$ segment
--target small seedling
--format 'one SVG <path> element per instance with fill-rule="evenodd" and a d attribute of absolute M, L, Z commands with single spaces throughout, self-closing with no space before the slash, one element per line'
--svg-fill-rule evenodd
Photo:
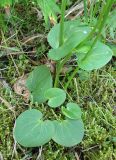
<path fill-rule="evenodd" d="M 16 123 L 14 129 L 14 136 L 17 142 L 26 147 L 35 147 L 43 145 L 52 139 L 59 144 L 69 147 L 78 144 L 82 140 L 84 133 L 84 128 L 83 123 L 81 119 L 81 111 L 78 105 L 74 103 L 68 103 L 67 106 L 67 111 L 66 108 L 62 109 L 62 113 L 66 116 L 66 119 L 61 121 L 57 120 L 53 121 L 47 120 L 42 120 L 42 114 L 39 110 L 33 109 L 28 110 L 24 112 L 17 118 Z M 27 86 L 30 91 L 31 95 L 31 101 L 32 99 L 35 104 L 35 102 L 42 103 L 47 101 L 48 99 L 48 104 L 51 108 L 55 108 L 60 106 L 64 103 L 66 98 L 66 94 L 65 91 L 59 88 L 52 88 L 52 77 L 49 70 L 46 66 L 42 65 L 34 69 L 30 74 L 27 81 Z M 71 137 L 74 133 L 75 137 Z M 63 134 L 62 130 L 64 130 L 65 131 Z M 67 129 L 67 133 L 65 130 Z M 64 139 L 62 138 L 65 137 Z"/>
<path fill-rule="evenodd" d="M 81 117 L 82 113 L 80 108 L 77 104 L 73 103 L 69 103 L 68 102 L 67 107 L 68 108 L 62 107 L 62 113 L 67 117 L 71 119 L 81 119 Z"/>
<path fill-rule="evenodd" d="M 64 103 L 64 102 L 66 98 L 66 92 L 65 94 L 64 90 L 57 88 L 52 88 L 48 89 L 45 93 L 45 96 L 48 100 L 49 98 L 48 104 L 50 107 L 55 108 L 59 106 L 63 103 Z"/>

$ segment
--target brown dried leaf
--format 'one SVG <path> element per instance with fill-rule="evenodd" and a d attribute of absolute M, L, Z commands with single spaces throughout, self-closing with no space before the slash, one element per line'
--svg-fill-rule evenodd
<path fill-rule="evenodd" d="M 16 82 L 13 87 L 16 94 L 23 96 L 24 99 L 27 103 L 29 100 L 30 93 L 26 86 L 27 75 L 25 75 L 20 77 L 19 77 L 17 81 Z"/>
<path fill-rule="evenodd" d="M 51 60 L 49 60 L 46 62 L 46 66 L 49 67 L 50 71 L 53 73 L 55 73 L 56 62 Z"/>
<path fill-rule="evenodd" d="M 10 13 L 11 15 L 10 10 L 10 6 L 9 5 L 5 7 L 5 12 L 8 17 L 10 17 Z"/>

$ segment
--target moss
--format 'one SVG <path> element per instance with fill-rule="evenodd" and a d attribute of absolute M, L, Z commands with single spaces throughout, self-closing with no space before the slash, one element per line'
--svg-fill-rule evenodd
<path fill-rule="evenodd" d="M 85 135 L 83 141 L 78 145 L 74 147 L 70 148 L 64 148 L 51 141 L 51 142 L 45 145 L 41 148 L 24 148 L 19 145 L 15 145 L 15 142 L 13 138 L 13 129 L 16 117 L 25 110 L 29 108 L 30 106 L 34 108 L 39 109 L 44 113 L 50 118 L 54 116 L 50 109 L 45 106 L 39 105 L 33 105 L 30 103 L 26 103 L 21 96 L 16 95 L 13 90 L 13 86 L 17 78 L 28 73 L 32 70 L 34 65 L 39 63 L 39 59 L 37 54 L 24 54 L 23 51 L 32 51 L 38 48 L 40 52 L 46 53 L 48 49 L 48 46 L 45 41 L 40 41 L 40 39 L 36 39 L 28 44 L 23 45 L 22 42 L 23 38 L 30 37 L 39 33 L 40 32 L 44 34 L 45 30 L 41 21 L 37 20 L 37 14 L 32 10 L 30 5 L 26 5 L 26 6 L 21 3 L 20 5 L 16 6 L 16 11 L 13 10 L 13 22 L 15 26 L 12 31 L 12 22 L 10 18 L 8 24 L 11 23 L 8 27 L 13 33 L 17 33 L 16 36 L 8 40 L 10 36 L 7 31 L 4 35 L 7 41 L 7 46 L 17 46 L 22 51 L 21 55 L 17 55 L 13 56 L 13 60 L 10 56 L 6 57 L 1 57 L 0 62 L 0 77 L 3 77 L 0 80 L 4 81 L 6 85 L 4 87 L 0 85 L 0 96 L 8 103 L 4 103 L 0 101 L 0 156 L 2 155 L 5 160 L 21 160 L 19 159 L 25 160 L 30 159 L 35 160 L 39 154 L 41 160 L 75 160 L 78 154 L 80 160 L 111 160 L 116 159 L 115 143 L 111 139 L 116 136 L 115 125 L 116 124 L 115 119 L 116 110 L 115 107 L 115 80 L 116 76 L 115 71 L 113 65 L 115 64 L 110 64 L 100 70 L 92 72 L 84 78 L 81 72 L 80 78 L 78 74 L 71 83 L 68 92 L 69 96 L 68 101 L 72 100 L 78 103 L 81 107 L 83 111 L 83 119 L 85 126 Z M 8 104 L 13 105 L 11 106 L 16 107 L 11 111 Z M 19 74 L 16 69 L 16 65 L 19 72 Z M 44 45 L 43 49 L 41 44 L 45 44 Z M 2 50 L 5 52 L 7 50 Z"/>
<path fill-rule="evenodd" d="M 43 145 L 41 156 L 43 159 L 52 160 L 58 159 L 61 160 L 75 160 L 75 153 L 78 153 L 79 156 L 83 157 L 84 160 L 97 160 L 98 158 L 101 160 L 107 160 L 111 159 L 111 160 L 115 159 L 115 145 L 113 141 L 112 143 L 112 138 L 116 136 L 115 127 L 115 123 L 114 108 L 115 104 L 114 99 L 115 94 L 114 93 L 114 88 L 115 84 L 114 79 L 115 79 L 114 74 L 114 70 L 112 66 L 107 67 L 102 70 L 91 73 L 91 78 L 85 81 L 81 81 L 79 77 L 75 79 L 77 81 L 72 82 L 73 88 L 69 93 L 72 97 L 72 99 L 77 99 L 77 103 L 79 103 L 82 108 L 83 112 L 83 118 L 85 126 L 85 135 L 82 143 L 75 147 L 71 148 L 64 148 L 56 144 L 52 141 L 44 146 Z M 10 111 L 5 105 L 1 104 L 0 109 L 0 115 L 1 119 L 0 124 L 0 151 L 5 159 L 11 159 L 13 155 L 13 159 L 23 159 L 23 157 L 33 157 L 35 160 L 39 153 L 39 148 L 31 149 L 22 148 L 22 147 L 18 145 L 15 149 L 15 144 L 13 137 L 13 128 L 15 121 L 15 116 L 18 116 L 22 112 L 27 109 L 29 104 L 25 104 L 21 97 L 14 94 L 12 90 L 9 92 L 5 89 L 1 89 L 1 96 L 9 103 L 13 106 L 15 106 L 15 112 Z M 47 112 L 47 117 L 53 116 L 50 110 L 43 106 L 36 105 L 32 107 L 42 110 L 43 114 Z M 8 74 L 10 77 L 10 72 L 5 72 L 6 78 Z M 12 82 L 12 78 L 8 78 L 8 82 Z M 13 147 L 16 151 L 13 154 Z M 12 64 L 10 69 L 14 70 L 13 69 Z M 78 89 L 78 96 L 77 94 L 77 90 Z"/>

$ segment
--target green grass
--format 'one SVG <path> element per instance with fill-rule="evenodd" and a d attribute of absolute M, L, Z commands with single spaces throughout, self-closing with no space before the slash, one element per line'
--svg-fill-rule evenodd
<path fill-rule="evenodd" d="M 71 83 L 68 89 L 68 98 L 78 103 L 81 107 L 83 111 L 83 119 L 85 127 L 85 135 L 83 141 L 78 145 L 74 147 L 70 148 L 64 148 L 56 144 L 52 141 L 41 148 L 24 148 L 14 142 L 13 135 L 13 129 L 16 117 L 21 113 L 31 107 L 38 109 L 45 113 L 47 117 L 51 118 L 55 116 L 51 109 L 46 106 L 40 105 L 32 105 L 31 103 L 25 102 L 23 98 L 15 93 L 13 89 L 13 86 L 19 77 L 28 73 L 37 65 L 39 65 L 41 59 L 41 63 L 45 63 L 46 55 L 49 47 L 44 37 L 47 31 L 45 29 L 43 20 L 38 19 L 36 11 L 32 9 L 31 3 L 27 5 L 22 3 L 15 7 L 15 12 L 13 8 L 13 16 L 11 19 L 4 21 L 7 25 L 7 30 L 1 29 L 1 38 L 7 41 L 2 45 L 6 48 L 0 48 L 0 53 L 5 54 L 14 53 L 14 51 L 8 49 L 8 47 L 17 47 L 20 49 L 20 53 L 15 55 L 4 56 L 0 57 L 0 155 L 0 159 L 4 158 L 4 160 L 25 160 L 29 159 L 36 160 L 39 155 L 41 160 L 77 160 L 77 154 L 80 160 L 112 160 L 116 159 L 116 145 L 112 140 L 116 135 L 116 123 L 115 119 L 116 113 L 115 94 L 116 78 L 116 73 L 114 64 L 114 60 L 105 67 L 97 71 L 91 72 L 90 77 L 84 80 L 81 80 L 82 76 L 85 78 L 84 75 L 76 76 Z M 26 40 L 38 35 L 38 33 L 42 34 L 43 38 L 39 37 L 29 41 L 28 43 L 24 44 Z M 10 110 L 11 105 L 14 109 Z M 41 57 L 44 53 L 44 59 Z M 60 116 L 59 112 L 56 113 Z M 68 76 L 67 74 L 66 80 Z"/>

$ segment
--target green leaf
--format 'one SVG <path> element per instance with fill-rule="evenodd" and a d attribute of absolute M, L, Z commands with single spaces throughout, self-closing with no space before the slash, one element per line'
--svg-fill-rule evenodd
<path fill-rule="evenodd" d="M 18 0 L 0 0 L 0 6 L 2 7 L 6 7 L 11 5 L 16 2 L 18 2 Z"/>
<path fill-rule="evenodd" d="M 71 119 L 81 119 L 81 117 L 82 113 L 80 108 L 79 105 L 78 105 L 75 103 L 69 103 L 68 102 L 67 107 L 68 108 L 62 107 L 62 113 L 67 117 Z"/>
<path fill-rule="evenodd" d="M 81 142 L 84 135 L 84 126 L 82 121 L 80 120 L 72 120 L 69 119 L 65 120 L 61 121 L 63 122 L 55 121 L 54 120 L 55 131 L 55 135 L 54 133 L 53 139 L 55 142 L 61 145 L 66 147 L 70 147 L 76 145 Z"/>
<path fill-rule="evenodd" d="M 69 39 L 71 36 L 71 34 L 75 33 L 74 32 L 79 30 L 80 28 L 88 32 L 89 32 L 90 28 L 84 25 L 78 20 L 71 20 L 73 21 L 68 21 L 64 23 L 64 42 L 66 42 L 68 38 Z M 55 49 L 59 47 L 59 36 L 60 28 L 60 24 L 56 24 L 50 31 L 48 35 L 47 39 L 51 47 Z"/>
<path fill-rule="evenodd" d="M 78 31 L 78 32 L 73 33 L 69 38 L 62 46 L 57 49 L 53 49 L 49 51 L 48 56 L 50 59 L 55 60 L 61 60 L 59 59 L 63 58 L 71 52 L 72 52 L 72 51 L 80 42 L 84 40 L 85 36 L 85 33 L 83 31 L 79 30 Z"/>
<path fill-rule="evenodd" d="M 47 99 L 45 97 L 45 91 L 49 89 L 50 88 L 52 88 L 52 78 L 51 74 L 49 70 L 45 65 L 41 65 L 41 66 L 36 67 L 30 74 L 27 80 L 27 81 L 26 85 L 30 92 L 31 92 L 31 97 L 32 95 L 33 102 L 44 103 Z"/>
<path fill-rule="evenodd" d="M 8 28 L 7 24 L 6 26 L 5 18 L 5 14 L 0 13 L 0 25 L 3 31 L 6 32 Z"/>
<path fill-rule="evenodd" d="M 53 21 L 57 21 L 57 18 L 56 13 L 60 13 L 60 9 L 58 5 L 56 4 L 55 0 L 37 0 L 37 3 L 40 7 L 44 16 L 45 23 L 48 25 L 49 24 L 49 20 L 51 17 L 55 20 Z"/>
<path fill-rule="evenodd" d="M 114 39 L 115 41 L 116 32 L 115 34 L 116 30 L 116 10 L 115 9 L 111 11 L 107 18 L 105 26 L 103 29 L 102 34 L 106 40 L 106 37 L 108 34 L 109 38 L 110 39 Z"/>
<path fill-rule="evenodd" d="M 35 109 L 31 109 L 33 110 L 28 110 L 24 112 L 17 118 L 16 123 L 14 129 L 14 136 L 17 142 L 23 146 L 26 147 L 37 147 L 43 145 L 48 142 L 49 142 L 52 137 L 54 133 L 54 126 L 52 122 L 48 120 L 44 121 L 42 119 L 42 113 L 39 111 Z"/>
<path fill-rule="evenodd" d="M 57 88 L 51 88 L 47 90 L 45 94 L 45 96 L 48 100 L 49 98 L 48 104 L 50 107 L 55 108 L 59 106 L 65 101 L 66 97 L 66 92 L 65 94 L 64 90 Z"/>
<path fill-rule="evenodd" d="M 80 48 L 77 52 L 78 64 L 81 69 L 89 71 L 94 69 L 98 69 L 102 67 L 108 63 L 111 59 L 113 54 L 112 50 L 106 45 L 101 42 L 98 41 L 91 51 L 89 55 L 85 58 L 85 57 L 87 53 L 85 49 L 84 53 Z"/>
<path fill-rule="evenodd" d="M 116 137 L 114 137 L 113 136 L 112 141 L 116 143 Z"/>
<path fill-rule="evenodd" d="M 78 71 L 79 77 L 79 78 L 81 81 L 85 81 L 90 79 L 90 72 L 91 74 L 90 70 L 89 72 L 81 69 L 81 70 Z"/>
<path fill-rule="evenodd" d="M 12 5 L 12 0 L 1 0 L 0 3 L 1 8 L 2 7 L 6 7 L 7 6 Z"/>
<path fill-rule="evenodd" d="M 90 28 L 85 26 L 83 26 L 79 27 L 79 21 L 77 24 L 73 22 L 74 23 L 70 22 L 66 22 L 65 25 L 66 32 L 65 30 L 64 33 L 64 42 L 62 46 L 58 48 L 59 44 L 59 37 L 58 39 L 59 35 L 56 33 L 59 32 L 59 27 L 61 26 L 57 25 L 51 32 L 48 36 L 48 40 L 50 44 L 54 49 L 51 49 L 48 54 L 48 57 L 53 60 L 61 60 L 59 59 L 63 58 L 71 52 L 72 52 L 72 51 L 78 44 L 82 42 L 89 33 L 90 32 Z M 68 32 L 66 35 L 67 30 Z M 68 23 L 68 27 L 67 25 Z M 53 36 L 54 35 L 56 36 Z"/>

